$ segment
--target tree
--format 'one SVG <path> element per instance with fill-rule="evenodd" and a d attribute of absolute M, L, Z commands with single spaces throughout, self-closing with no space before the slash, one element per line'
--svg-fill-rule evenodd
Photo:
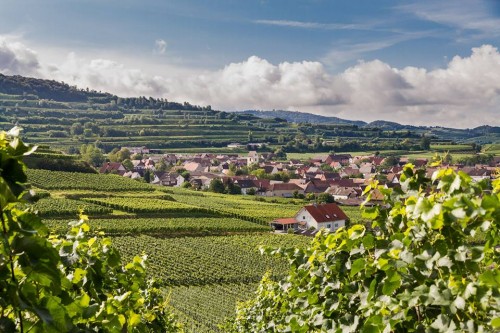
<path fill-rule="evenodd" d="M 232 182 L 230 180 L 225 188 L 225 193 L 236 195 L 234 194 L 241 194 L 241 187 L 237 185 L 236 185 Z"/>
<path fill-rule="evenodd" d="M 0 249 L 0 294 L 1 303 L 0 331 L 5 332 L 118 332 L 145 332 L 158 331 L 179 332 L 180 328 L 175 322 L 162 292 L 152 280 L 147 280 L 145 258 L 135 257 L 131 263 L 123 264 L 119 254 L 112 246 L 110 239 L 99 236 L 90 236 L 86 217 L 82 215 L 80 221 L 70 223 L 70 230 L 66 236 L 49 235 L 49 230 L 32 210 L 26 201 L 31 198 L 26 186 L 27 177 L 22 157 L 31 153 L 34 149 L 24 144 L 19 138 L 19 131 L 15 128 L 8 133 L 0 132 L 0 215 L 2 234 Z"/>
<path fill-rule="evenodd" d="M 268 249 L 264 251 L 288 257 L 291 269 L 285 281 L 277 282 L 266 275 L 260 283 L 256 298 L 240 305 L 235 319 L 228 331 L 237 332 L 475 332 L 491 332 L 500 330 L 500 252 L 496 249 L 500 242 L 500 179 L 495 180 L 492 187 L 486 182 L 475 183 L 466 173 L 456 173 L 451 169 L 442 169 L 435 172 L 431 179 L 426 178 L 424 170 L 406 165 L 401 176 L 401 189 L 386 189 L 373 183 L 366 191 L 377 188 L 384 196 L 384 205 L 364 209 L 363 217 L 372 220 L 370 228 L 357 224 L 334 233 L 320 232 L 308 249 Z M 478 234 L 482 235 L 481 243 L 471 243 Z"/>
<path fill-rule="evenodd" d="M 122 164 L 125 168 L 129 171 L 133 170 L 134 167 L 133 164 L 130 159 L 127 159 L 123 161 Z"/>
<path fill-rule="evenodd" d="M 331 195 L 327 193 L 320 193 L 317 197 L 318 204 L 319 203 L 334 203 L 335 201 L 332 195 Z"/>
<path fill-rule="evenodd" d="M 219 179 L 217 178 L 215 178 L 211 180 L 209 187 L 209 191 L 217 193 L 224 193 L 225 189 L 223 182 Z"/>
<path fill-rule="evenodd" d="M 145 171 L 144 176 L 144 178 L 143 176 L 145 182 L 148 183 L 152 182 L 151 181 L 151 172 L 149 169 Z"/>
<path fill-rule="evenodd" d="M 101 149 L 97 148 L 96 146 L 92 144 L 87 144 L 89 145 L 82 145 L 80 149 L 81 159 L 86 162 L 87 162 L 95 167 L 99 166 L 103 163 L 105 159 Z"/>
<path fill-rule="evenodd" d="M 70 133 L 73 135 L 79 135 L 83 134 L 83 125 L 82 127 L 81 123 L 75 122 L 77 123 L 73 123 L 70 129 Z"/>
<path fill-rule="evenodd" d="M 170 166 L 166 163 L 164 159 L 162 158 L 155 166 L 155 168 L 157 171 L 164 172 L 168 170 L 169 170 Z"/>
<path fill-rule="evenodd" d="M 424 137 L 423 135 L 420 142 L 421 148 L 421 149 L 426 150 L 430 150 L 431 138 L 424 135 Z"/>

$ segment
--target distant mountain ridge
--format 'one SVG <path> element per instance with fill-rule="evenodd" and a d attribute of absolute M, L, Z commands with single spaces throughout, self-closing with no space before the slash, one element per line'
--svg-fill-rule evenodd
<path fill-rule="evenodd" d="M 330 117 L 308 113 L 296 111 L 274 110 L 270 111 L 254 110 L 247 110 L 243 111 L 236 111 L 236 113 L 250 114 L 262 118 L 279 118 L 287 120 L 288 122 L 299 123 L 326 124 L 324 123 L 331 124 L 354 125 L 361 127 L 366 125 L 367 123 L 363 121 L 356 121 L 343 119 L 336 117 Z"/>

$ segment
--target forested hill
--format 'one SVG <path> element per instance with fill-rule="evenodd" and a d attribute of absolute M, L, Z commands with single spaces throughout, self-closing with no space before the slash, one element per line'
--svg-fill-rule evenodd
<path fill-rule="evenodd" d="M 81 89 L 75 86 L 71 86 L 63 82 L 20 76 L 19 75 L 11 76 L 4 75 L 0 73 L 0 93 L 8 95 L 13 95 L 22 96 L 27 100 L 51 100 L 59 102 L 75 102 L 86 103 L 109 104 L 128 107 L 135 107 L 145 109 L 161 109 L 192 110 L 196 111 L 207 110 L 211 110 L 210 106 L 204 107 L 193 105 L 187 102 L 182 103 L 172 102 L 162 98 L 143 97 L 121 98 L 113 94 L 88 89 Z"/>
<path fill-rule="evenodd" d="M 75 86 L 71 86 L 63 82 L 41 79 L 25 77 L 17 75 L 13 76 L 7 76 L 0 73 L 0 92 L 12 95 L 25 95 L 27 99 L 49 99 L 66 102 L 86 102 L 94 98 L 111 100 L 114 96 L 108 93 L 103 93 L 92 90 L 88 90 L 79 89 Z"/>
<path fill-rule="evenodd" d="M 343 119 L 336 117 L 329 117 L 313 114 L 302 112 L 295 111 L 275 110 L 270 111 L 250 110 L 246 110 L 238 112 L 239 113 L 250 114 L 262 118 L 279 118 L 287 120 L 288 122 L 299 123 L 323 124 L 327 123 L 328 124 L 355 125 L 360 127 L 366 125 L 366 122 L 362 121 L 356 121 Z"/>

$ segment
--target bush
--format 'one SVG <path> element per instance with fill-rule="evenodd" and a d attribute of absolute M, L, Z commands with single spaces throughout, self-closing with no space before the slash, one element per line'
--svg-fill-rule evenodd
<path fill-rule="evenodd" d="M 264 251 L 288 257 L 291 269 L 285 281 L 275 282 L 267 274 L 261 282 L 255 299 L 239 305 L 236 318 L 226 330 L 234 332 L 477 332 L 491 332 L 500 330 L 500 252 L 497 248 L 500 242 L 498 233 L 500 221 L 500 179 L 496 180 L 491 188 L 487 182 L 474 183 L 468 175 L 448 169 L 437 170 L 431 179 L 425 178 L 425 170 L 415 170 L 412 165 L 406 165 L 403 172 L 401 189 L 377 189 L 385 195 L 384 206 L 365 208 L 362 217 L 372 219 L 371 229 L 359 224 L 330 233 L 319 232 L 309 249 L 268 249 Z M 469 244 L 471 237 L 480 232 L 484 234 L 483 243 L 479 245 Z"/>
<path fill-rule="evenodd" d="M 91 331 L 114 332 L 142 332 L 161 331 L 176 332 L 181 330 L 174 320 L 163 295 L 154 282 L 146 279 L 145 258 L 135 257 L 132 263 L 122 264 L 119 253 L 112 248 L 110 240 L 99 236 L 89 237 L 89 227 L 85 222 L 86 217 L 82 216 L 81 221 L 72 223 L 70 232 L 64 237 L 49 236 L 48 230 L 39 217 L 29 210 L 24 199 L 29 196 L 25 189 L 27 178 L 22 158 L 33 150 L 18 139 L 19 131 L 15 128 L 8 133 L 0 132 L 0 211 L 3 240 L 0 246 L 0 292 L 2 315 L 0 319 L 0 331 L 5 332 L 87 332 Z"/>

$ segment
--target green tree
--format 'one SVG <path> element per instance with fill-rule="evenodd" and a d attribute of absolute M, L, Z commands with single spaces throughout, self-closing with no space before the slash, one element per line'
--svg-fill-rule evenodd
<path fill-rule="evenodd" d="M 223 192 L 234 195 L 237 194 L 241 194 L 241 190 L 240 186 L 236 185 L 232 182 L 228 182 L 227 186 L 225 187 L 225 191 Z"/>
<path fill-rule="evenodd" d="M 420 143 L 421 149 L 426 150 L 430 150 L 431 138 L 424 135 L 425 136 L 422 136 Z"/>
<path fill-rule="evenodd" d="M 331 203 L 335 202 L 333 196 L 327 193 L 320 193 L 317 197 L 318 204 L 319 203 Z"/>
<path fill-rule="evenodd" d="M 123 161 L 122 164 L 128 171 L 130 171 L 134 168 L 133 164 L 130 159 L 127 159 Z"/>
<path fill-rule="evenodd" d="M 83 134 L 83 130 L 84 130 L 82 125 L 80 124 L 82 123 L 75 122 L 77 123 L 73 123 L 70 129 L 70 133 L 73 135 L 79 135 Z"/>
<path fill-rule="evenodd" d="M 287 256 L 291 267 L 288 277 L 283 282 L 276 282 L 266 275 L 260 284 L 256 298 L 240 305 L 234 322 L 228 331 L 242 332 L 491 332 L 500 330 L 500 252 L 497 248 L 500 242 L 498 231 L 500 222 L 500 180 L 495 180 L 491 188 L 487 182 L 474 183 L 468 175 L 448 169 L 437 170 L 431 179 L 426 178 L 425 171 L 408 165 L 403 169 L 401 189 L 387 189 L 373 185 L 369 186 L 366 193 L 375 188 L 385 195 L 384 205 L 364 209 L 363 217 L 372 220 L 370 229 L 358 223 L 347 229 L 343 228 L 334 233 L 320 232 L 309 249 L 281 249 L 264 251 Z M 470 241 L 480 233 L 482 240 L 479 244 Z"/>
<path fill-rule="evenodd" d="M 181 330 L 174 321 L 161 290 L 151 281 L 146 278 L 145 258 L 135 257 L 131 263 L 123 265 L 119 254 L 113 247 L 110 240 L 99 235 L 90 236 L 86 217 L 82 215 L 80 221 L 71 223 L 71 229 L 66 236 L 49 236 L 49 231 L 36 214 L 31 211 L 26 201 L 31 196 L 26 189 L 27 178 L 22 158 L 33 150 L 19 139 L 19 130 L 13 129 L 8 133 L 0 132 L 0 215 L 2 234 L 0 247 L 0 332 L 143 332 L 160 331 L 177 332 Z"/>
<path fill-rule="evenodd" d="M 103 163 L 105 159 L 103 154 L 101 150 L 94 145 L 93 144 L 90 144 L 86 145 L 82 145 L 80 149 L 81 158 L 82 160 L 87 162 L 95 167 L 99 166 Z"/>
<path fill-rule="evenodd" d="M 215 178 L 211 180 L 209 187 L 209 191 L 217 193 L 224 193 L 225 189 L 223 182 L 219 179 L 217 178 Z"/>
<path fill-rule="evenodd" d="M 152 182 L 151 181 L 151 172 L 149 169 L 145 171 L 144 176 L 144 178 L 143 176 L 145 182 L 148 183 Z"/>

